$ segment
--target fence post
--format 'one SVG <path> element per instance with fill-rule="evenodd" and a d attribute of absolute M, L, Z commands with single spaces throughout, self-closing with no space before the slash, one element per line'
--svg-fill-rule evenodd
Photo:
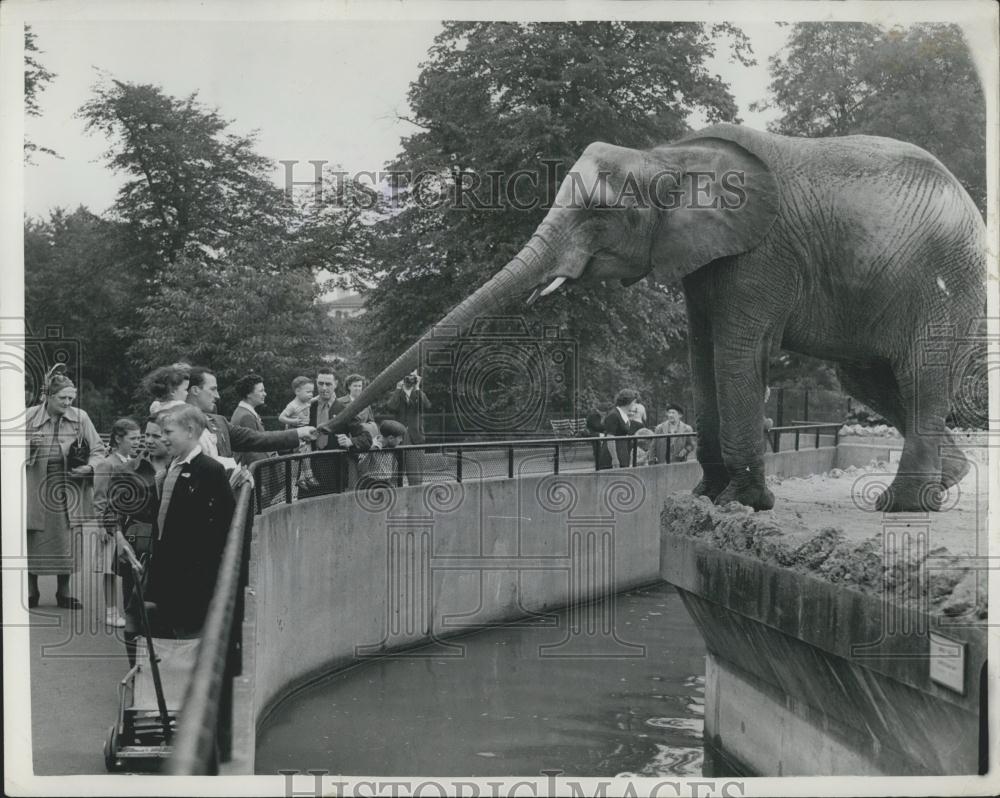
<path fill-rule="evenodd" d="M 808 422 L 809 420 L 809 389 L 804 389 L 803 402 L 803 421 Z"/>
<path fill-rule="evenodd" d="M 284 475 L 285 485 L 285 504 L 292 504 L 292 460 L 286 460 L 285 463 Z"/>
<path fill-rule="evenodd" d="M 508 478 L 513 479 L 514 475 L 514 449 L 513 445 L 507 446 L 508 458 Z"/>
<path fill-rule="evenodd" d="M 800 445 L 800 430 L 796 428 L 795 433 L 794 447 L 795 451 L 799 451 Z"/>
<path fill-rule="evenodd" d="M 817 427 L 816 431 L 815 442 L 815 448 L 820 448 L 820 434 L 821 428 Z"/>
<path fill-rule="evenodd" d="M 780 439 L 781 432 L 772 432 L 772 449 L 775 454 L 779 451 Z"/>
<path fill-rule="evenodd" d="M 560 459 L 560 448 L 557 442 L 554 447 L 554 458 L 553 462 L 554 468 L 554 474 L 557 475 L 559 474 Z"/>
<path fill-rule="evenodd" d="M 456 463 L 456 479 L 458 483 L 462 482 L 462 450 L 460 446 L 456 451 L 457 456 Z"/>

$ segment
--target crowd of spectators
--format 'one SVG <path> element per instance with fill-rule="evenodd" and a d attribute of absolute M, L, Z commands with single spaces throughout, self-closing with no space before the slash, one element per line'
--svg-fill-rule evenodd
<path fill-rule="evenodd" d="M 694 430 L 683 420 L 684 408 L 675 402 L 667 406 L 667 419 L 652 429 L 646 426 L 648 412 L 633 389 L 621 389 L 616 396 L 613 408 L 605 414 L 595 407 L 586 418 L 587 435 L 614 438 L 612 442 L 602 442 L 595 447 L 596 468 L 601 469 L 633 466 L 633 445 L 635 466 L 686 461 L 695 451 Z M 655 437 L 667 435 L 674 437 Z"/>
<path fill-rule="evenodd" d="M 143 600 L 151 629 L 158 637 L 198 637 L 203 624 L 235 506 L 235 491 L 252 478 L 247 466 L 276 454 L 341 450 L 345 456 L 298 458 L 296 478 L 299 497 L 356 487 L 362 479 L 368 484 L 420 484 L 422 460 L 392 451 L 402 444 L 423 442 L 422 413 L 431 408 L 414 371 L 388 397 L 387 410 L 399 416 L 377 422 L 370 408 L 358 413 L 341 433 L 322 428 L 362 392 L 365 378 L 355 373 L 346 378 L 347 395 L 337 398 L 337 375 L 327 367 L 319 369 L 315 378 L 302 376 L 292 381 L 293 398 L 278 416 L 285 429 L 267 431 L 259 412 L 268 396 L 263 376 L 251 372 L 234 385 L 239 401 L 230 418 L 218 414 L 219 390 L 217 375 L 208 368 L 176 363 L 155 369 L 141 383 L 151 402 L 148 416 L 138 419 L 125 417 L 113 422 L 106 445 L 86 412 L 74 405 L 77 388 L 61 366 L 47 373 L 39 402 L 26 410 L 27 480 L 28 607 L 40 605 L 39 576 L 56 575 L 56 605 L 78 611 L 84 603 L 70 592 L 70 578 L 83 560 L 82 543 L 91 545 L 90 567 L 102 585 L 104 620 L 109 627 L 123 628 L 129 661 L 134 662 Z M 274 487 L 263 483 L 257 486 L 265 501 Z M 119 582 L 122 588 L 123 612 L 118 609 Z"/>

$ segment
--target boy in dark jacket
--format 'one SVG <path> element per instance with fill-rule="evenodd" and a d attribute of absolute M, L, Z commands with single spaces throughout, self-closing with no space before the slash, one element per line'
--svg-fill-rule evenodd
<path fill-rule="evenodd" d="M 200 633 L 214 588 L 235 503 L 225 469 L 220 463 L 202 452 L 199 441 L 206 424 L 204 414 L 190 404 L 164 411 L 159 418 L 166 447 L 173 459 L 159 483 L 159 503 L 153 531 L 153 548 L 148 577 L 149 583 L 146 598 L 156 605 L 155 617 L 158 635 L 166 633 L 178 637 L 194 637 Z"/>

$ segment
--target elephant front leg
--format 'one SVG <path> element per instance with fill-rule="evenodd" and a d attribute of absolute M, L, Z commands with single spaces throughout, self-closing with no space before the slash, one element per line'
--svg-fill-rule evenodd
<path fill-rule="evenodd" d="M 760 357 L 751 356 L 741 360 L 724 363 L 716 370 L 722 455 L 729 481 L 727 488 L 714 500 L 719 505 L 735 501 L 750 507 L 757 511 L 771 509 L 774 505 L 774 494 L 766 487 L 764 470 L 763 395 L 763 377 L 757 373 Z"/>
<path fill-rule="evenodd" d="M 709 321 L 695 291 L 686 279 L 684 286 L 688 317 L 690 364 L 694 405 L 694 426 L 697 431 L 696 457 L 703 470 L 703 477 L 693 491 L 694 495 L 706 496 L 713 501 L 725 490 L 729 483 L 729 475 L 723 460 L 719 434 L 720 428 L 714 367 L 714 349 Z"/>

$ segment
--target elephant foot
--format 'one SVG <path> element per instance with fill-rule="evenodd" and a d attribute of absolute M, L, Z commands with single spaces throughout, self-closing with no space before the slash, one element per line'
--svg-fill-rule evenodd
<path fill-rule="evenodd" d="M 734 501 L 759 511 L 769 510 L 773 508 L 775 501 L 773 493 L 765 485 L 737 487 L 732 481 L 727 488 L 715 499 L 715 504 L 722 506 Z"/>
<path fill-rule="evenodd" d="M 959 483 L 968 473 L 971 467 L 969 462 L 963 453 L 959 450 L 951 451 L 946 455 L 942 455 L 941 462 L 942 473 L 941 476 L 941 481 L 945 489 L 951 488 Z"/>
<path fill-rule="evenodd" d="M 730 477 L 729 486 L 715 498 L 716 505 L 723 505 L 734 501 L 752 508 L 756 511 L 769 510 L 774 506 L 774 495 L 765 485 L 764 479 L 763 464 L 732 468 L 728 470 Z"/>
<path fill-rule="evenodd" d="M 703 477 L 691 493 L 696 496 L 705 496 L 715 503 L 718 496 L 726 490 L 730 481 L 728 473 L 723 465 L 702 464 L 703 472 Z"/>
<path fill-rule="evenodd" d="M 925 477 L 918 478 L 910 477 L 897 477 L 885 492 L 877 497 L 875 504 L 875 510 L 884 513 L 907 512 L 939 512 L 947 499 L 948 488 L 941 481 L 929 480 Z"/>

